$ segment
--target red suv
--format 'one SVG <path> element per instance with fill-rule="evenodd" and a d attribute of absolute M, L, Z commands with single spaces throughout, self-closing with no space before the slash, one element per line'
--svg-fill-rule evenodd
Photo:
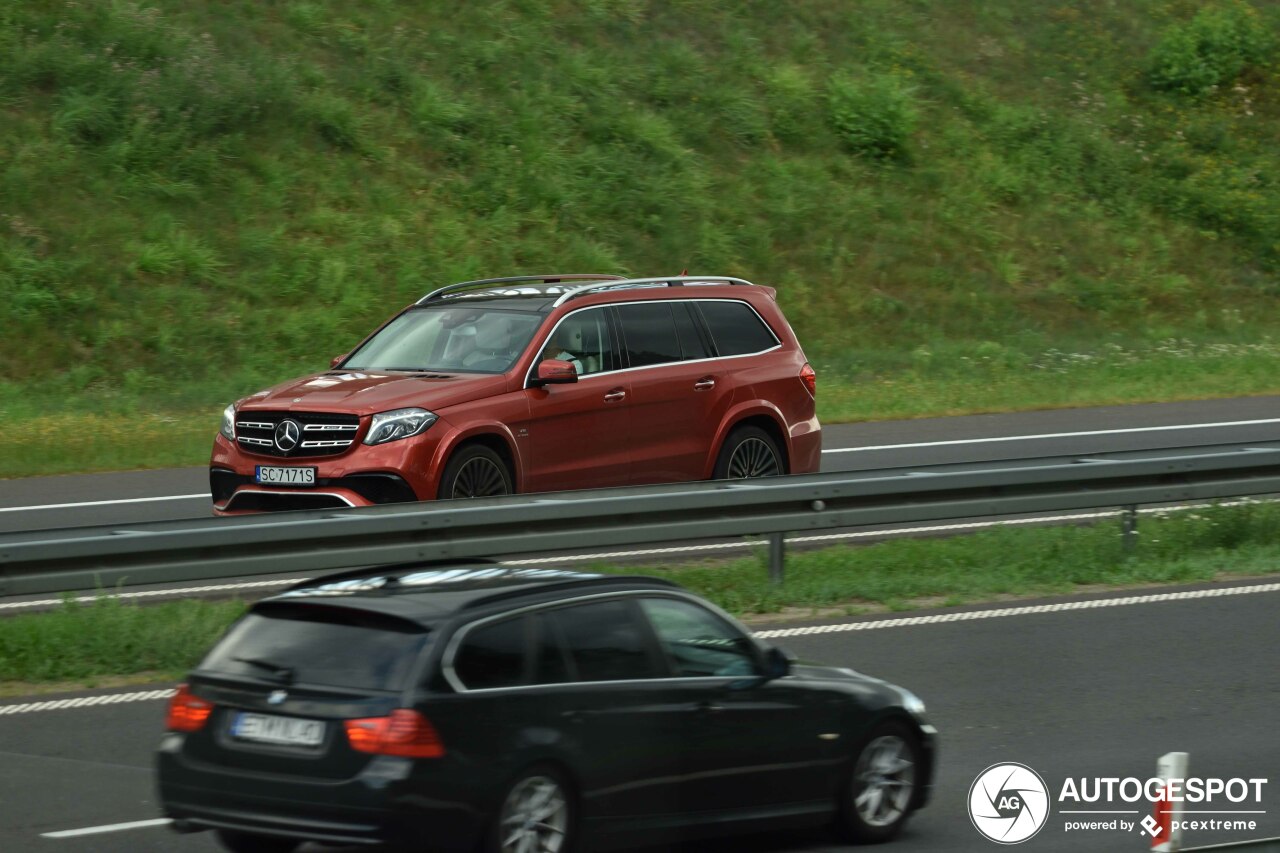
<path fill-rule="evenodd" d="M 327 370 L 251 395 L 226 408 L 210 461 L 211 492 L 217 513 L 325 508 L 687 480 L 753 477 L 818 471 L 822 433 L 815 414 L 815 375 L 777 304 L 775 290 L 728 277 L 643 278 L 577 274 L 502 278 L 460 283 L 435 290 L 397 314 Z"/>

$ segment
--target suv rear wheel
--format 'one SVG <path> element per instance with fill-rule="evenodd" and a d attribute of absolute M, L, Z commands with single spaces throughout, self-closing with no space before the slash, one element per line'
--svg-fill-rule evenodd
<path fill-rule="evenodd" d="M 473 444 L 464 447 L 453 454 L 444 468 L 437 494 L 438 499 L 491 497 L 513 493 L 512 477 L 505 463 L 497 453 L 483 445 Z"/>
<path fill-rule="evenodd" d="M 767 432 L 758 427 L 748 425 L 735 428 L 731 431 L 718 456 L 712 479 L 737 479 L 776 476 L 784 473 L 779 450 L 775 441 Z"/>

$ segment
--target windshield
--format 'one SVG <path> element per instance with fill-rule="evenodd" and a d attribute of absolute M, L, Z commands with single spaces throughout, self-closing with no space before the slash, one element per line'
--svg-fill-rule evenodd
<path fill-rule="evenodd" d="M 288 684 L 297 683 L 359 689 L 400 690 L 429 635 L 425 628 L 394 618 L 338 608 L 311 606 L 277 606 L 250 613 L 234 625 L 199 665 L 200 670 Z"/>
<path fill-rule="evenodd" d="M 366 370 L 459 371 L 486 373 L 500 373 L 509 369 L 528 343 L 543 317 L 539 314 L 472 305 L 451 305 L 415 309 L 401 314 L 351 355 L 343 364 L 344 369 Z"/>

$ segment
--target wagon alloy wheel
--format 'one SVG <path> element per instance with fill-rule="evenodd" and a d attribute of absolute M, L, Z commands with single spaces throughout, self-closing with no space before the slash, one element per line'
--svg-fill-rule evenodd
<path fill-rule="evenodd" d="M 917 733 L 904 722 L 893 720 L 878 725 L 862 741 L 838 802 L 840 819 L 837 826 L 843 834 L 858 843 L 876 843 L 890 840 L 898 834 L 916 806 L 917 784 L 922 781 L 926 766 L 922 762 L 921 744 Z"/>
<path fill-rule="evenodd" d="M 439 499 L 458 499 L 491 497 L 513 493 L 512 481 L 506 465 L 499 455 L 489 448 L 481 445 L 472 445 L 462 449 L 451 457 L 442 474 L 438 495 Z"/>
<path fill-rule="evenodd" d="M 565 792 L 557 781 L 547 776 L 533 775 L 522 779 L 509 792 L 503 805 L 497 830 L 500 850 L 504 853 L 559 853 L 565 846 L 569 823 L 569 805 Z"/>
<path fill-rule="evenodd" d="M 742 442 L 735 449 L 728 464 L 728 479 L 775 476 L 780 473 L 777 457 L 772 447 L 761 439 L 753 437 Z"/>
<path fill-rule="evenodd" d="M 914 787 L 915 763 L 906 741 L 897 735 L 884 735 L 869 743 L 859 758 L 853 786 L 854 806 L 862 820 L 873 827 L 887 827 L 902 819 L 908 809 Z"/>

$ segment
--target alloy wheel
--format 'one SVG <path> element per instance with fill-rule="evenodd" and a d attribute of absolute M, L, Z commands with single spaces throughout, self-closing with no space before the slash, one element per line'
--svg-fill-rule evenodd
<path fill-rule="evenodd" d="M 902 819 L 909 807 L 914 787 L 915 768 L 912 751 L 904 739 L 897 735 L 883 735 L 870 742 L 859 756 L 854 772 L 853 803 L 858 815 L 865 824 L 874 827 L 887 827 Z"/>
<path fill-rule="evenodd" d="M 480 456 L 466 461 L 458 471 L 453 483 L 451 498 L 471 498 L 495 496 L 509 494 L 509 489 L 504 471 L 493 460 Z"/>
<path fill-rule="evenodd" d="M 750 436 L 735 447 L 727 468 L 727 478 L 733 479 L 775 476 L 781 472 L 777 456 L 773 448 L 764 440 Z"/>
<path fill-rule="evenodd" d="M 556 781 L 546 776 L 537 775 L 524 778 L 510 791 L 503 805 L 498 830 L 500 849 L 505 853 L 557 853 L 564 847 L 568 824 L 568 804 L 564 792 Z"/>

